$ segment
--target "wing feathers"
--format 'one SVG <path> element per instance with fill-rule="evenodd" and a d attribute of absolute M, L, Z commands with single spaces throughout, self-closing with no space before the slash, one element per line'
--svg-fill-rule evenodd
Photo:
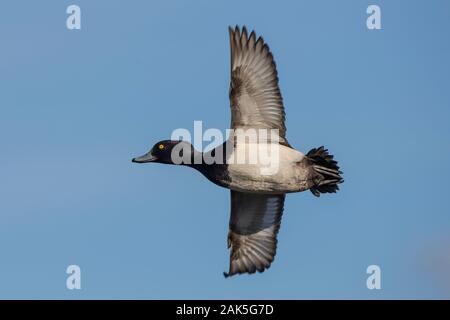
<path fill-rule="evenodd" d="M 231 207 L 230 228 L 228 236 L 228 246 L 231 250 L 230 257 L 230 268 L 228 273 L 223 274 L 228 277 L 235 274 L 261 272 L 270 267 L 276 253 L 277 240 L 276 237 L 279 230 L 284 203 L 285 195 L 274 195 L 254 194 L 231 191 Z"/>
<path fill-rule="evenodd" d="M 232 114 L 232 128 L 279 129 L 280 143 L 288 145 L 285 136 L 286 129 L 285 124 L 285 113 L 281 94 L 278 85 L 278 77 L 275 62 L 268 46 L 264 41 L 262 37 L 257 38 L 253 30 L 249 36 L 245 25 L 242 29 L 242 33 L 237 25 L 235 29 L 229 28 L 230 35 L 231 57 L 231 69 L 230 98 Z"/>

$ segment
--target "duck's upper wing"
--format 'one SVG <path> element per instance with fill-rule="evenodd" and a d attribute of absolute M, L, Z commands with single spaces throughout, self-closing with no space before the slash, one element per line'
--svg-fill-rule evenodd
<path fill-rule="evenodd" d="M 275 62 L 268 46 L 260 36 L 257 40 L 254 30 L 248 37 L 246 27 L 244 26 L 241 33 L 237 25 L 235 29 L 229 28 L 231 52 L 231 78 L 229 95 L 230 99 L 232 116 L 231 127 L 234 129 L 240 128 L 245 129 L 251 128 L 258 129 L 279 129 L 279 142 L 288 145 L 285 135 L 286 130 L 285 123 L 285 113 L 281 93 L 278 84 L 278 76 Z"/>
<path fill-rule="evenodd" d="M 231 213 L 228 237 L 228 248 L 231 248 L 229 273 L 223 273 L 227 277 L 235 274 L 261 272 L 270 267 L 276 253 L 276 249 L 277 241 L 276 237 L 279 230 L 284 204 L 285 194 L 277 195 L 246 193 L 231 191 Z"/>

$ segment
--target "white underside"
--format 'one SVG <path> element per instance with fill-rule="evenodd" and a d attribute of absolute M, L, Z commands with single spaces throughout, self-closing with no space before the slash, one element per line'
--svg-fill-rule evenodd
<path fill-rule="evenodd" d="M 302 153 L 298 151 L 280 144 L 252 143 L 241 143 L 236 145 L 233 151 L 227 159 L 229 175 L 231 179 L 230 189 L 238 191 L 247 192 L 279 193 L 294 192 L 304 190 L 307 173 L 305 169 L 299 163 L 306 157 Z"/>

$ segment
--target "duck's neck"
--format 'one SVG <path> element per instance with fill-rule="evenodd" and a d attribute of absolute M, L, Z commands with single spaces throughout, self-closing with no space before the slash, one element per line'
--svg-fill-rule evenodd
<path fill-rule="evenodd" d="M 205 153 L 194 151 L 194 155 L 191 160 L 191 164 L 185 164 L 185 165 L 197 170 L 204 175 L 207 179 L 216 184 L 222 186 L 226 186 L 228 183 L 228 176 L 227 165 L 225 162 L 225 156 L 221 159 L 214 158 L 215 153 L 214 149 Z M 205 161 L 205 159 L 211 159 L 211 161 Z"/>

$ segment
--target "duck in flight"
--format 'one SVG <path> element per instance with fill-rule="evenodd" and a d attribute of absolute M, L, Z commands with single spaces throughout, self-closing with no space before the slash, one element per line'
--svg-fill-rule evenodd
<path fill-rule="evenodd" d="M 339 189 L 338 184 L 343 182 L 338 164 L 324 147 L 315 148 L 304 154 L 294 149 L 286 140 L 285 113 L 282 98 L 278 84 L 278 77 L 275 62 L 268 46 L 261 37 L 257 37 L 254 31 L 249 34 L 245 26 L 241 29 L 237 26 L 229 29 L 231 52 L 231 80 L 229 93 L 231 109 L 231 126 L 236 132 L 246 130 L 270 130 L 277 133 L 276 139 L 261 139 L 253 143 L 258 149 L 249 149 L 252 142 L 240 138 L 238 133 L 231 135 L 227 142 L 208 152 L 203 153 L 194 149 L 190 143 L 184 141 L 164 140 L 155 144 L 147 154 L 131 160 L 136 163 L 145 163 L 149 162 L 184 165 L 196 169 L 216 185 L 230 189 L 231 197 L 231 211 L 228 236 L 228 247 L 230 251 L 229 271 L 224 273 L 225 277 L 237 274 L 261 272 L 270 267 L 276 253 L 277 238 L 282 216 L 285 198 L 285 194 L 310 190 L 317 198 L 322 193 L 334 193 Z M 262 163 L 258 161 L 239 163 L 231 160 L 251 150 L 267 150 L 273 146 L 277 147 L 276 157 L 277 169 L 270 174 L 262 174 Z M 181 156 L 187 161 L 174 161 L 174 154 Z M 230 145 L 231 141 L 232 152 L 223 152 L 224 147 Z M 217 161 L 205 161 L 206 156 L 213 156 Z"/>

